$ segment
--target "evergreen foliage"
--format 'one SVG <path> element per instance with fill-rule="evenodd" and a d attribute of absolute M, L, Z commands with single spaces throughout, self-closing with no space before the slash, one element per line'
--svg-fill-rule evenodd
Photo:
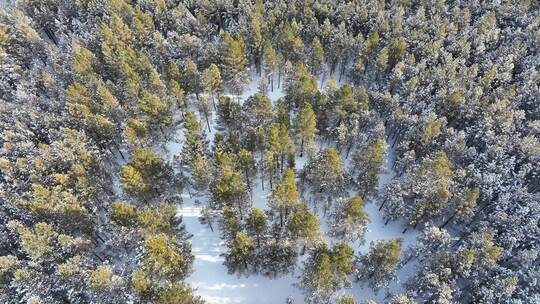
<path fill-rule="evenodd" d="M 178 209 L 185 197 L 202 209 L 200 220 L 223 239 L 225 265 L 231 274 L 260 274 L 279 279 L 298 270 L 299 286 L 308 303 L 480 303 L 535 303 L 539 301 L 540 200 L 539 81 L 540 6 L 537 1 L 397 1 L 247 0 L 137 1 L 117 0 L 43 1 L 1 1 L 0 10 L 0 303 L 204 303 L 187 282 L 195 258 Z M 354 254 L 350 246 L 370 240 L 368 227 L 379 227 L 379 210 L 383 218 L 382 237 Z M 373 300 L 353 299 L 358 283 L 348 281 L 353 276 L 376 292 Z M 258 93 L 251 94 L 258 80 Z"/>

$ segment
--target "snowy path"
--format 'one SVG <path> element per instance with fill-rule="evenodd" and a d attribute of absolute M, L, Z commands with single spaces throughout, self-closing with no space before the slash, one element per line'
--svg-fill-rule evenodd
<path fill-rule="evenodd" d="M 183 196 L 184 201 L 178 210 L 178 215 L 182 217 L 187 230 L 191 235 L 192 251 L 195 257 L 192 274 L 187 280 L 196 290 L 197 294 L 203 297 L 209 304 L 250 303 L 271 304 L 284 303 L 289 295 L 297 304 L 304 303 L 302 292 L 294 286 L 298 280 L 300 268 L 296 266 L 295 273 L 274 279 L 258 275 L 251 275 L 247 277 L 228 274 L 227 269 L 223 264 L 224 260 L 222 254 L 226 252 L 226 247 L 222 240 L 216 223 L 213 224 L 214 231 L 206 224 L 199 221 L 202 209 L 195 201 L 206 202 L 206 197 L 190 197 L 186 192 Z M 350 244 L 357 254 L 367 252 L 371 241 L 403 238 L 403 249 L 414 243 L 418 231 L 410 229 L 406 234 L 402 234 L 402 222 L 392 222 L 385 226 L 382 214 L 378 209 L 380 203 L 367 200 L 365 208 L 369 215 L 370 221 L 364 244 L 354 243 Z M 386 290 L 381 290 L 377 295 L 368 287 L 362 286 L 352 279 L 352 288 L 340 291 L 341 294 L 354 295 L 357 302 L 368 299 L 376 300 L 381 303 L 386 295 Z M 172 160 L 174 155 L 179 155 L 183 142 L 183 131 L 180 127 L 173 140 L 165 144 L 163 156 L 168 160 Z M 394 157 L 393 151 L 389 149 L 385 161 L 384 170 L 379 179 L 379 189 L 383 188 L 396 175 L 391 169 Z M 262 209 L 267 208 L 267 198 L 270 194 L 269 189 L 262 190 L 259 180 L 256 180 L 253 192 L 253 206 Z M 402 292 L 401 283 L 410 275 L 415 264 L 410 262 L 405 268 L 398 270 L 398 281 L 391 284 L 388 290 L 395 292 Z M 258 77 L 255 78 L 240 99 L 243 100 L 257 92 Z M 284 95 L 279 88 L 268 94 L 273 102 Z M 323 215 L 319 214 L 322 232 L 326 232 L 329 228 Z M 212 133 L 207 133 L 208 138 L 211 142 L 216 131 L 215 124 L 215 115 L 213 115 Z M 307 158 L 296 158 L 296 168 L 301 170 Z M 327 241 L 331 243 L 338 240 L 326 237 Z M 302 256 L 297 265 L 301 266 Z"/>

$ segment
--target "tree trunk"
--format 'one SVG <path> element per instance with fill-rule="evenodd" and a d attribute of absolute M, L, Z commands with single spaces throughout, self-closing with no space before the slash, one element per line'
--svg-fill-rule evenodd
<path fill-rule="evenodd" d="M 211 128 L 210 126 L 209 119 L 207 111 L 204 111 L 206 121 L 209 133 L 210 131 L 211 133 Z"/>
<path fill-rule="evenodd" d="M 457 213 L 458 212 L 454 212 L 452 215 L 452 216 L 449 217 L 439 228 L 441 229 L 445 227 L 449 222 L 450 224 L 450 221 L 454 218 Z"/>
<path fill-rule="evenodd" d="M 92 254 L 102 262 L 104 262 L 103 258 L 102 258 L 96 253 L 94 253 Z"/>
<path fill-rule="evenodd" d="M 382 203 L 378 210 L 381 211 L 387 200 L 387 198 L 385 198 Z"/>
<path fill-rule="evenodd" d="M 347 149 L 346 152 L 346 159 L 348 159 L 350 152 L 354 144 L 355 143 L 350 143 L 352 144 L 349 144 Z"/>
<path fill-rule="evenodd" d="M 212 224 L 212 220 L 211 222 L 210 217 L 208 217 L 207 220 L 209 227 L 210 228 L 213 233 L 214 231 Z"/>
<path fill-rule="evenodd" d="M 118 151 L 124 161 L 126 160 L 119 146 L 116 142 L 117 141 L 113 141 L 113 143 L 115 147 Z"/>
<path fill-rule="evenodd" d="M 97 234 L 95 234 L 98 239 L 103 243 L 105 243 L 105 241 L 100 235 L 96 233 Z"/>
<path fill-rule="evenodd" d="M 399 140 L 401 133 L 401 129 L 397 134 L 395 139 L 392 145 L 392 148 L 394 148 L 396 144 Z"/>
<path fill-rule="evenodd" d="M 250 198 L 253 204 L 253 192 L 251 182 L 249 177 L 247 168 L 244 168 L 244 172 L 246 184 L 250 193 Z"/>
<path fill-rule="evenodd" d="M 280 227 L 283 227 L 283 211 L 281 206 L 279 207 L 280 219 Z"/>
<path fill-rule="evenodd" d="M 217 111 L 217 106 L 215 101 L 215 97 L 213 93 L 212 96 L 212 100 L 214 111 L 218 112 Z"/>
<path fill-rule="evenodd" d="M 263 192 L 264 190 L 264 173 L 261 169 L 261 185 Z"/>

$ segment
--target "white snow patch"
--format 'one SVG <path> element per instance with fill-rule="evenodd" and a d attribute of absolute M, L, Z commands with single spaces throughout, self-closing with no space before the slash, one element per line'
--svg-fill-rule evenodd
<path fill-rule="evenodd" d="M 194 207 L 189 207 L 179 209 L 177 215 L 178 215 L 186 217 L 199 217 L 201 216 L 202 208 Z"/>
<path fill-rule="evenodd" d="M 225 259 L 221 256 L 212 255 L 204 254 L 197 254 L 199 255 L 195 255 L 195 258 L 205 262 L 216 263 L 220 263 L 224 262 Z"/>

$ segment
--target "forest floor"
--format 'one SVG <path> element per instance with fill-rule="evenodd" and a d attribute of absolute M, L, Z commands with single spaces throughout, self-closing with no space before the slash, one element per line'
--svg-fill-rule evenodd
<path fill-rule="evenodd" d="M 187 280 L 200 296 L 210 304 L 249 303 L 270 304 L 285 303 L 288 296 L 294 299 L 294 303 L 304 303 L 302 291 L 296 287 L 300 273 L 302 261 L 305 257 L 299 257 L 298 264 L 293 273 L 274 278 L 259 275 L 239 276 L 235 274 L 229 274 L 222 255 L 226 252 L 226 247 L 220 235 L 216 222 L 213 226 L 214 231 L 205 223 L 199 221 L 201 206 L 205 206 L 208 196 L 193 197 L 186 190 L 183 195 L 183 203 L 178 210 L 186 229 L 192 236 L 190 240 L 195 260 L 193 267 L 193 272 Z M 365 205 L 370 221 L 364 243 L 349 243 L 356 253 L 367 253 L 371 241 L 403 238 L 403 249 L 413 244 L 418 233 L 418 230 L 410 229 L 403 235 L 403 222 L 391 222 L 385 226 L 382 214 L 378 209 L 380 204 L 377 200 L 367 200 Z M 389 291 L 395 293 L 403 290 L 401 285 L 413 271 L 414 263 L 410 263 L 397 271 L 398 281 L 393 282 L 388 288 L 375 293 L 371 288 L 362 285 L 351 277 L 352 288 L 339 291 L 343 294 L 354 295 L 356 301 L 371 299 L 382 302 Z M 183 142 L 183 129 L 181 124 L 172 139 L 163 146 L 161 150 L 162 156 L 171 162 L 175 154 L 179 156 Z M 267 187 L 263 191 L 259 180 L 256 180 L 253 192 L 253 206 L 262 209 L 267 209 L 267 199 L 271 193 Z M 394 159 L 393 151 L 389 145 L 383 172 L 379 177 L 379 190 L 391 180 L 395 174 L 391 169 Z M 253 76 L 249 87 L 240 98 L 241 102 L 257 92 L 259 77 Z M 208 140 L 212 142 L 216 129 L 216 116 L 213 112 L 211 131 L 206 130 Z M 280 89 L 276 88 L 268 94 L 273 103 L 285 93 Z M 318 215 L 323 233 L 328 231 L 327 220 L 320 209 Z M 296 170 L 302 169 L 307 157 L 296 157 Z M 330 243 L 337 241 L 325 234 L 326 241 Z M 318 148 L 324 147 L 325 143 L 319 143 Z M 343 162 L 347 169 L 348 160 Z"/>

